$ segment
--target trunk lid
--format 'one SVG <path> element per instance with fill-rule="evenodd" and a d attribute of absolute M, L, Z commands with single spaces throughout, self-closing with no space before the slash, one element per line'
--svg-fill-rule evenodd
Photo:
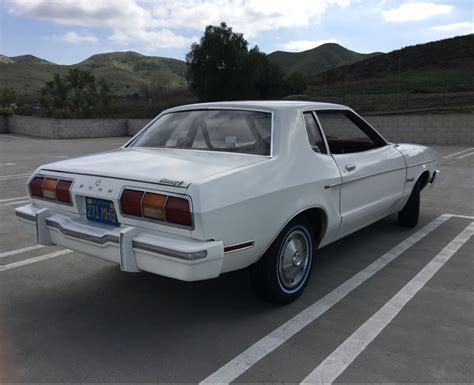
<path fill-rule="evenodd" d="M 263 161 L 267 158 L 258 156 L 217 152 L 144 148 L 125 148 L 109 152 L 60 161 L 43 166 L 40 169 L 61 172 L 108 177 L 147 182 L 186 188 L 192 183 L 198 183 L 209 177 L 254 163 Z"/>

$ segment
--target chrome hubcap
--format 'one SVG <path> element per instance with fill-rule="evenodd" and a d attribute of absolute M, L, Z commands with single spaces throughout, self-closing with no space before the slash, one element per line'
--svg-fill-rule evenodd
<path fill-rule="evenodd" d="M 310 257 L 310 252 L 309 241 L 306 233 L 300 230 L 295 230 L 288 234 L 283 243 L 280 253 L 278 263 L 278 270 L 280 281 L 286 288 L 291 289 L 296 287 L 305 279 L 309 267 Z"/>

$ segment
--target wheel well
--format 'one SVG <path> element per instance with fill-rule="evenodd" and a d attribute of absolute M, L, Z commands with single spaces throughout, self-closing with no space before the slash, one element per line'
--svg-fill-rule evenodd
<path fill-rule="evenodd" d="M 426 187 L 429 181 L 430 176 L 430 172 L 428 171 L 424 171 L 420 176 L 418 180 L 419 180 L 420 186 L 420 191 Z"/>
<path fill-rule="evenodd" d="M 320 208 L 310 208 L 300 213 L 297 217 L 301 217 L 302 216 L 306 218 L 311 224 L 314 230 L 317 244 L 318 246 L 326 231 L 327 227 L 327 216 L 325 212 Z"/>

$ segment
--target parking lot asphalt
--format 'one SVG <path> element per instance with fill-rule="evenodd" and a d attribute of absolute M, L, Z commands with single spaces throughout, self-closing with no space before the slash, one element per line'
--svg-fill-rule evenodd
<path fill-rule="evenodd" d="M 313 274 L 306 290 L 296 302 L 284 307 L 276 307 L 260 301 L 254 294 L 245 271 L 226 274 L 214 280 L 187 283 L 145 273 L 133 274 L 121 272 L 117 265 L 57 247 L 36 247 L 33 239 L 23 234 L 16 222 L 13 210 L 26 200 L 25 180 L 39 165 L 64 158 L 110 150 L 123 144 L 128 138 L 68 140 L 45 140 L 1 134 L 0 143 L 0 382 L 97 383 L 101 382 L 160 383 L 221 383 L 380 382 L 472 383 L 474 379 L 474 236 L 474 172 L 474 149 L 466 146 L 435 146 L 440 155 L 440 177 L 436 185 L 423 191 L 420 224 L 414 229 L 398 228 L 395 216 L 391 216 L 319 251 Z"/>

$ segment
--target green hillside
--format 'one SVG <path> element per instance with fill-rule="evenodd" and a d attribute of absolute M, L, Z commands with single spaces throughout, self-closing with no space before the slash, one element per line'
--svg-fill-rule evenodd
<path fill-rule="evenodd" d="M 76 65 L 58 65 L 36 57 L 28 55 L 14 57 L 0 56 L 0 87 L 11 87 L 25 100 L 34 100 L 39 97 L 41 88 L 45 82 L 51 80 L 54 73 L 65 74 L 72 68 L 77 68 L 90 71 L 98 79 L 103 78 L 109 83 L 114 94 L 123 96 L 139 92 L 146 86 L 161 87 L 165 89 L 181 88 L 186 86 L 185 74 L 186 66 L 184 62 L 179 60 L 159 57 L 146 56 L 133 52 L 112 52 L 93 56 Z"/>
<path fill-rule="evenodd" d="M 310 95 L 378 94 L 397 93 L 400 85 L 400 92 L 420 94 L 426 93 L 461 92 L 467 92 L 474 91 L 474 34 L 428 43 L 411 46 L 351 64 L 339 67 L 314 76 L 308 79 L 308 89 Z"/>
<path fill-rule="evenodd" d="M 281 51 L 276 51 L 268 55 L 269 60 L 277 65 L 282 69 L 284 73 L 289 74 L 293 72 L 301 72 L 306 78 L 340 66 L 360 61 L 381 54 L 379 53 L 362 54 L 347 49 L 338 44 L 332 43 L 327 43 L 312 49 L 298 53 Z"/>

